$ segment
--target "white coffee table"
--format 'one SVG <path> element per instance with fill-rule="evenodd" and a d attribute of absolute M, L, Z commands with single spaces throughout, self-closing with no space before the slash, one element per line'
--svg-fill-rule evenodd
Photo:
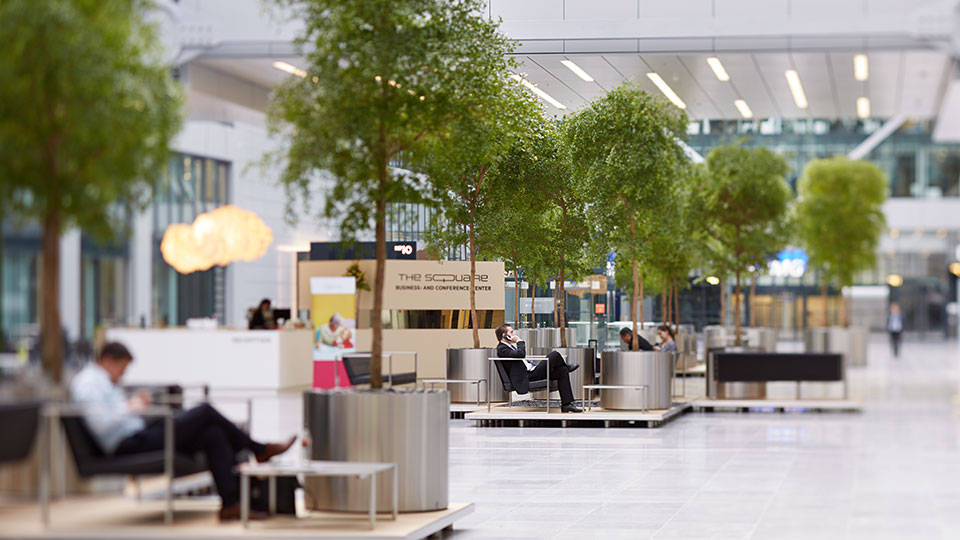
<path fill-rule="evenodd" d="M 317 476 L 348 477 L 355 476 L 362 479 L 369 479 L 370 492 L 369 519 L 370 529 L 374 528 L 377 512 L 377 475 L 392 470 L 393 474 L 393 498 L 392 519 L 396 521 L 398 513 L 398 471 L 395 463 L 387 463 L 331 461 L 310 461 L 301 463 L 245 463 L 238 466 L 241 477 L 241 520 L 244 527 L 248 527 L 250 499 L 250 476 L 268 477 L 269 513 L 274 514 L 276 510 L 276 477 L 281 476 L 302 476 L 306 477 Z"/>

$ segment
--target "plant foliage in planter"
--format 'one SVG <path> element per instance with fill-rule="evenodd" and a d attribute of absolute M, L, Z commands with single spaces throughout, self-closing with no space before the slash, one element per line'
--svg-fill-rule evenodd
<path fill-rule="evenodd" d="M 852 286 L 856 272 L 873 268 L 876 263 L 876 250 L 886 224 L 882 208 L 887 196 L 888 179 L 883 171 L 873 163 L 861 160 L 852 161 L 842 156 L 826 159 L 816 159 L 807 164 L 798 183 L 798 201 L 795 212 L 798 236 L 808 255 L 811 267 L 818 268 L 823 276 L 824 320 L 827 320 L 826 288 L 832 283 L 842 286 Z M 849 320 L 844 311 L 843 324 L 848 327 Z"/>
<path fill-rule="evenodd" d="M 268 112 L 272 134 L 285 137 L 286 145 L 276 156 L 283 162 L 281 181 L 288 187 L 288 201 L 302 200 L 306 210 L 315 188 L 324 199 L 320 216 L 338 221 L 342 237 L 349 239 L 373 229 L 376 241 L 376 273 L 373 286 L 373 333 L 371 357 L 371 387 L 381 387 L 382 324 L 378 315 L 382 311 L 386 253 L 386 218 L 389 203 L 422 203 L 431 196 L 427 177 L 393 167 L 397 163 L 420 163 L 436 142 L 449 136 L 453 125 L 474 108 L 481 107 L 488 88 L 500 85 L 507 68 L 506 56 L 512 49 L 512 42 L 498 32 L 497 22 L 482 17 L 486 5 L 481 0 L 275 0 L 279 5 L 291 7 L 303 29 L 296 42 L 304 53 L 303 77 L 291 77 L 275 91 Z"/>
<path fill-rule="evenodd" d="M 631 310 L 635 314 L 643 292 L 640 265 L 650 257 L 649 242 L 660 233 L 663 225 L 663 208 L 670 200 L 678 170 L 688 160 L 677 141 L 685 138 L 687 119 L 685 113 L 668 102 L 641 90 L 637 84 L 628 82 L 617 87 L 567 119 L 564 131 L 574 169 L 573 174 L 587 179 L 591 205 L 588 210 L 589 219 L 593 226 L 596 245 L 615 249 L 618 262 L 629 264 L 633 279 L 623 287 L 632 295 Z M 640 340 L 634 340 L 634 348 L 638 347 Z"/>
<path fill-rule="evenodd" d="M 697 194 L 701 199 L 702 216 L 712 241 L 725 260 L 731 264 L 736 281 L 734 310 L 736 345 L 741 345 L 741 318 L 740 313 L 741 277 L 748 267 L 765 264 L 767 255 L 775 253 L 786 244 L 789 230 L 788 205 L 793 194 L 784 177 L 789 168 L 783 158 L 764 148 L 747 148 L 737 144 L 715 147 L 706 158 L 706 174 Z"/>
<path fill-rule="evenodd" d="M 181 127 L 182 92 L 163 59 L 155 28 L 142 19 L 153 3 L 146 0 L 81 0 L 61 1 L 7 0 L 0 2 L 0 35 L 4 36 L 0 59 L 0 177 L 0 196 L 16 221 L 37 222 L 42 228 L 41 315 L 42 361 L 45 372 L 56 382 L 61 378 L 63 353 L 59 301 L 60 239 L 62 231 L 76 227 L 103 241 L 114 240 L 125 228 L 124 212 L 147 205 L 154 180 L 168 167 L 168 143 Z"/>

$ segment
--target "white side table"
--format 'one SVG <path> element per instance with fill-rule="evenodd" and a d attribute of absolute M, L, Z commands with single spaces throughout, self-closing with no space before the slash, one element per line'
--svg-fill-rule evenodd
<path fill-rule="evenodd" d="M 386 463 L 330 461 L 311 461 L 298 464 L 274 463 L 244 463 L 238 467 L 241 477 L 241 521 L 244 527 L 248 527 L 250 500 L 250 476 L 268 477 L 268 493 L 270 514 L 276 513 L 276 477 L 281 476 L 311 476 L 356 477 L 369 479 L 370 492 L 369 519 L 370 529 L 374 528 L 377 511 L 377 493 L 376 486 L 377 474 L 393 470 L 393 498 L 392 519 L 396 521 L 398 514 L 398 471 L 395 463 Z"/>

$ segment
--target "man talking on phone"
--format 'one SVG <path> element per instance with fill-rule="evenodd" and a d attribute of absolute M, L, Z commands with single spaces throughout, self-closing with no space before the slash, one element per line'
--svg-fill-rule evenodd
<path fill-rule="evenodd" d="M 547 355 L 549 362 L 544 361 L 536 364 L 526 359 L 525 344 L 508 324 L 502 324 L 494 331 L 499 343 L 496 350 L 499 358 L 513 358 L 524 359 L 522 362 L 503 362 L 513 386 L 519 394 L 525 394 L 529 392 L 529 382 L 546 380 L 548 362 L 550 371 L 549 376 L 550 380 L 556 380 L 561 398 L 561 411 L 576 413 L 583 411 L 574 404 L 574 398 L 570 382 L 569 374 L 579 368 L 579 364 L 568 365 L 557 351 L 552 351 Z"/>

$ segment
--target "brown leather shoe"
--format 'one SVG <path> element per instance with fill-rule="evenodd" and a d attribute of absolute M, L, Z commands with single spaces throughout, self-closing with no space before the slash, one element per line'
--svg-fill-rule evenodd
<path fill-rule="evenodd" d="M 239 503 L 235 503 L 235 504 L 221 508 L 219 512 L 219 521 L 228 521 L 239 520 L 241 517 L 241 507 Z M 268 514 L 264 512 L 251 509 L 248 514 L 248 519 L 253 520 L 263 520 L 268 518 Z"/>
<path fill-rule="evenodd" d="M 296 439 L 295 434 L 285 443 L 269 443 L 265 445 L 265 449 L 262 453 L 255 455 L 257 462 L 265 462 L 277 455 L 284 453 L 292 446 Z"/>

